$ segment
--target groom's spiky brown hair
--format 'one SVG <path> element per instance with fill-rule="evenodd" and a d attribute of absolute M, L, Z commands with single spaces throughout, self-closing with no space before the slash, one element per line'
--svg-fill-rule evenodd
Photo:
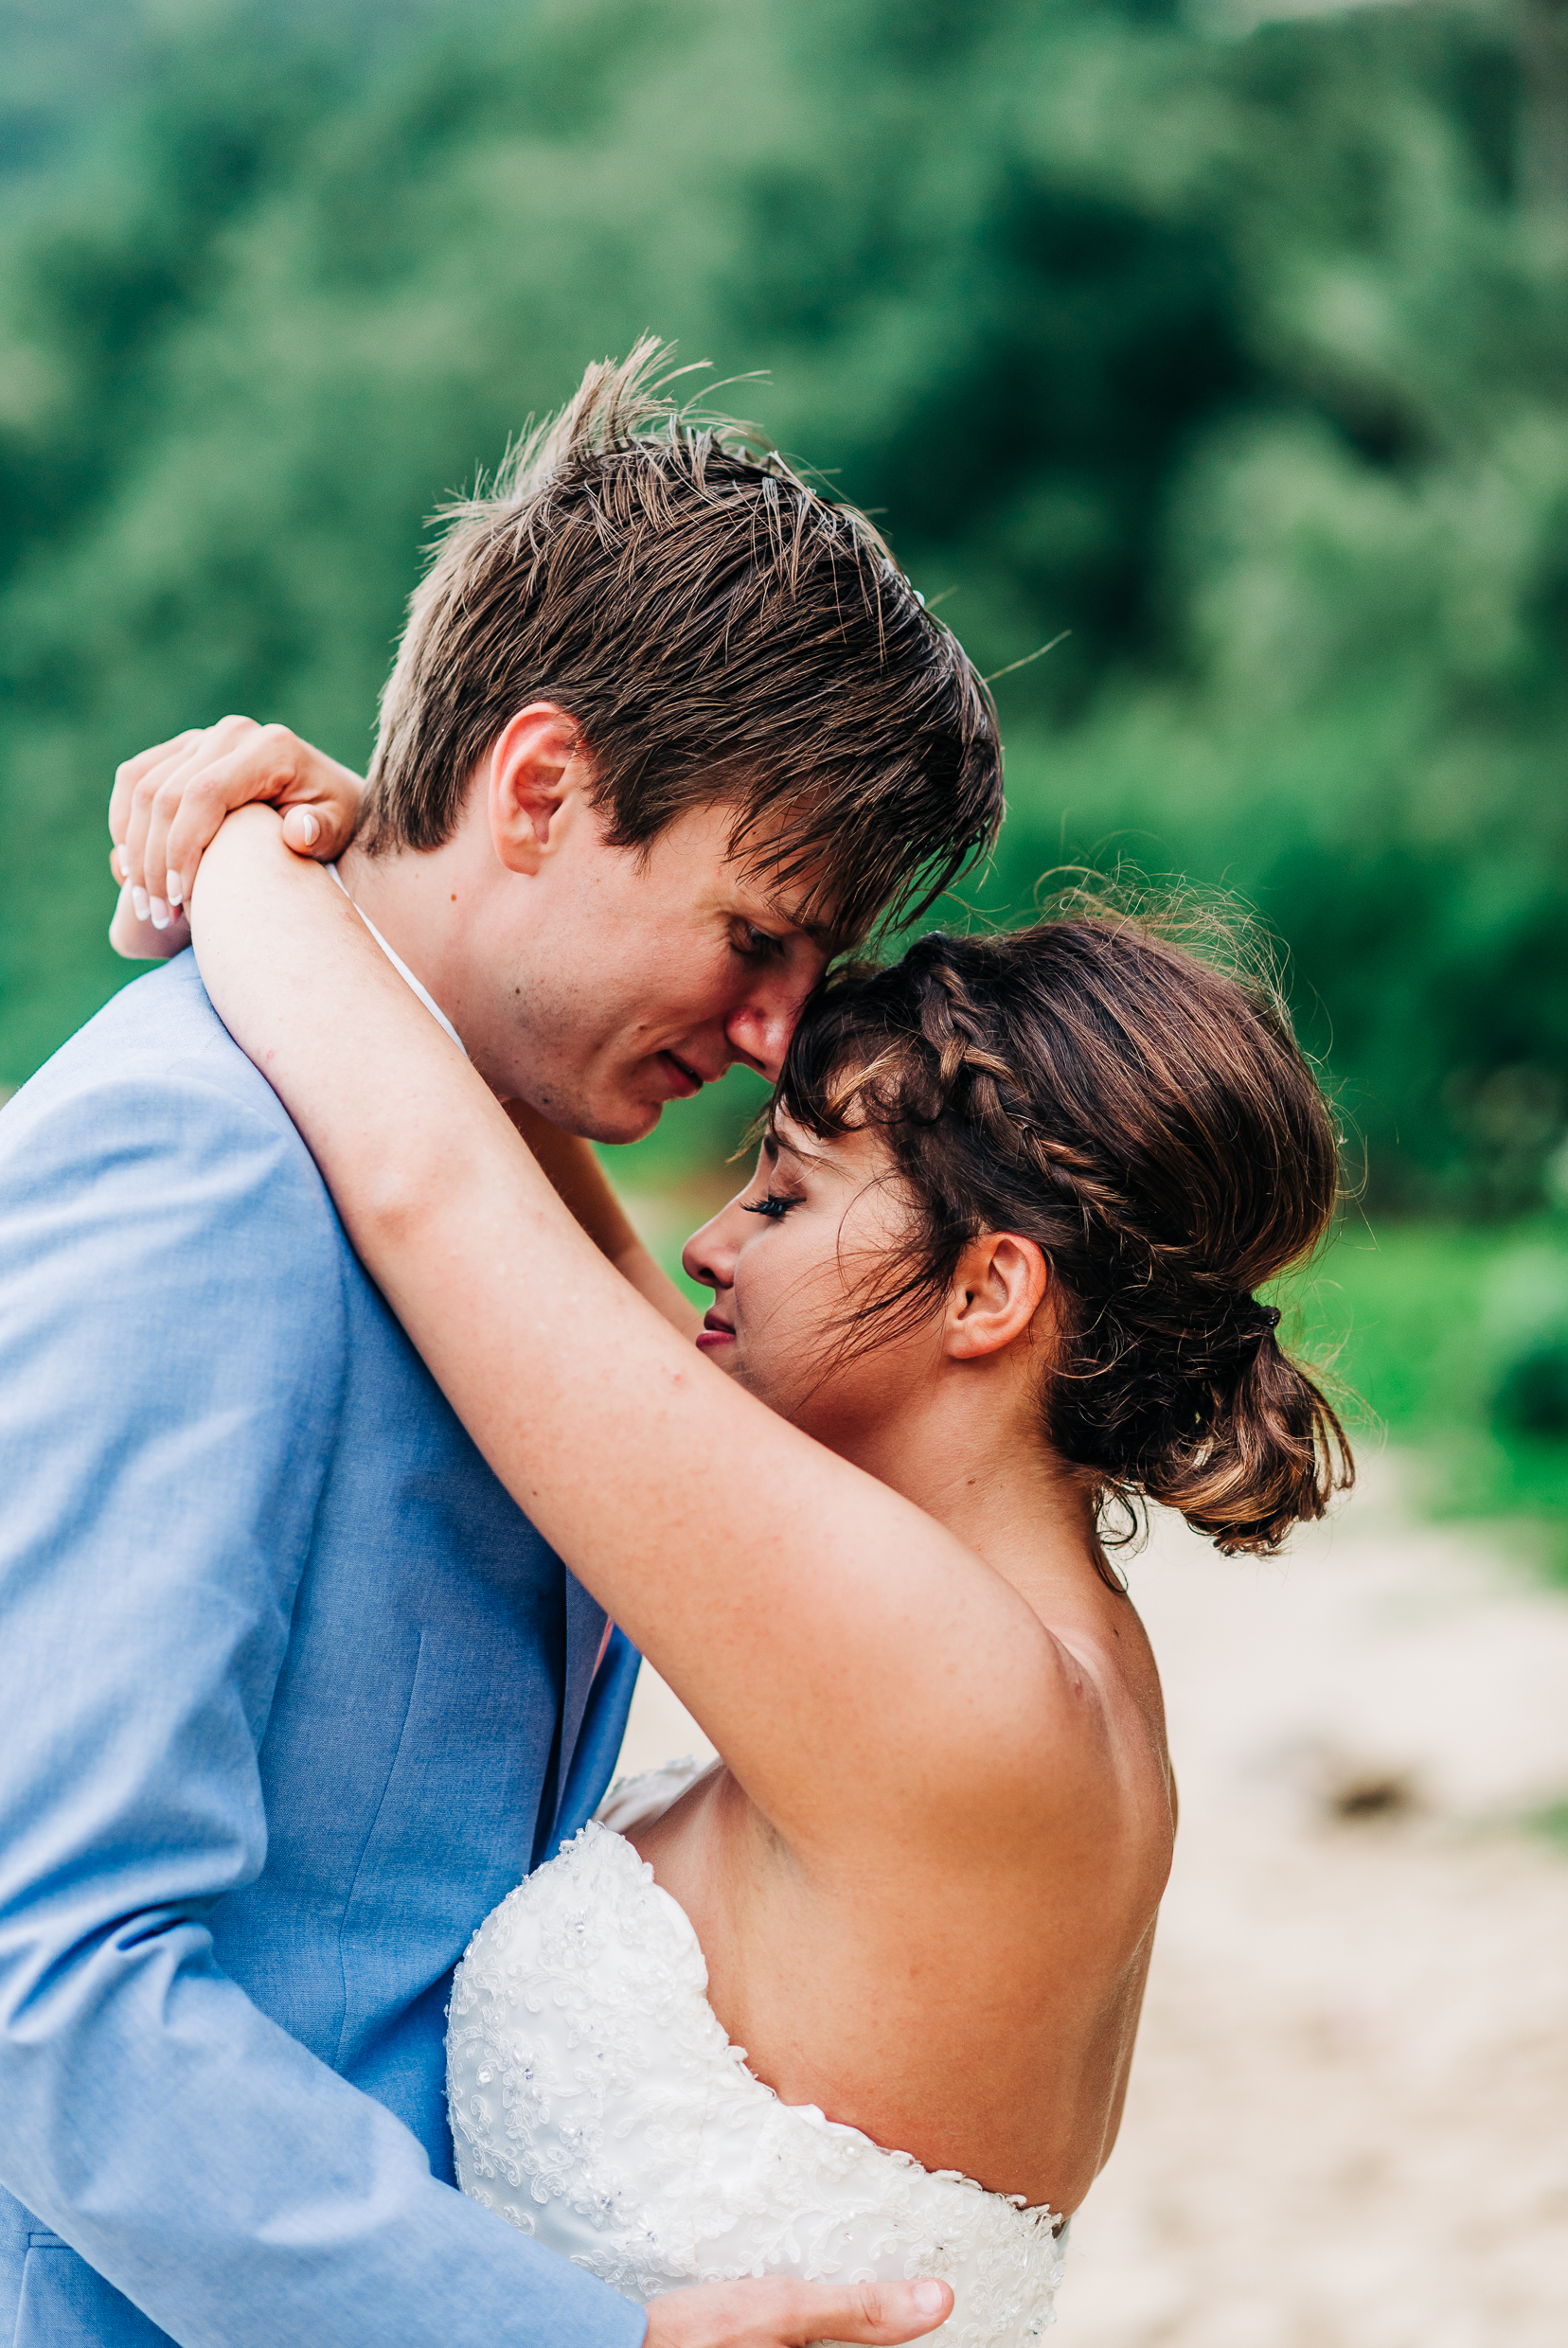
<path fill-rule="evenodd" d="M 642 846 L 688 809 L 721 801 L 735 807 L 734 846 L 777 889 L 807 883 L 806 915 L 845 937 L 861 936 L 881 914 L 912 918 L 993 838 L 1002 811 L 1000 750 L 991 698 L 954 637 L 929 614 L 867 521 L 810 489 L 750 428 L 673 402 L 666 347 L 644 339 L 624 364 L 591 366 L 567 408 L 525 436 L 490 483 L 440 516 L 447 525 L 419 590 L 385 696 L 361 843 L 370 853 L 437 847 L 454 830 L 472 774 L 512 715 L 533 700 L 552 701 L 578 720 L 613 844 Z"/>

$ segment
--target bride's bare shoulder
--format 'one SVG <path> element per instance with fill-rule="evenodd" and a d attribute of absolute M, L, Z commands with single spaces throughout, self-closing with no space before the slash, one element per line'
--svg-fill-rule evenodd
<path fill-rule="evenodd" d="M 1108 1588 L 1042 1613 L 1042 1712 L 1027 1754 L 1022 1753 L 1016 1796 L 1035 1821 L 1058 1831 L 1060 1859 L 1078 1847 L 1101 1865 L 1109 1848 L 1145 1846 L 1149 1862 L 1167 1868 L 1174 1807 L 1162 1685 L 1150 1640 L 1130 1596 Z"/>

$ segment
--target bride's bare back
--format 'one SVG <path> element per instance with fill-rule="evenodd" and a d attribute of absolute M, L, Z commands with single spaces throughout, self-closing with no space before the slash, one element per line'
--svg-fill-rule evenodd
<path fill-rule="evenodd" d="M 955 2169 L 995 2191 L 1071 2215 L 1111 2151 L 1118 2126 L 1174 1826 L 1156 1670 L 1149 1644 L 1129 1600 L 1099 1589 L 1057 1614 L 1058 1627 L 1083 1666 L 1084 1733 L 1110 1782 L 1088 1814 L 1030 1837 L 1002 1819 L 976 1821 L 970 1865 L 935 1864 L 918 1830 L 857 1866 L 848 1856 L 815 1857 L 786 1846 L 728 1770 L 721 1766 L 630 1840 L 691 1920 L 708 1966 L 710 2001 L 732 2040 L 747 2049 L 749 2067 L 789 2104 L 811 2104 L 935 2170 Z"/>

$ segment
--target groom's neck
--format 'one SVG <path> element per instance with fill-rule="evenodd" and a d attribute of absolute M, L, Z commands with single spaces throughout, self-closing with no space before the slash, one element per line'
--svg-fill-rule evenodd
<path fill-rule="evenodd" d="M 431 851 L 401 850 L 373 858 L 352 844 L 338 861 L 338 873 L 351 899 L 424 987 L 462 1036 L 467 1013 L 472 1025 L 475 1009 L 472 969 L 472 938 L 475 886 L 458 836 Z"/>

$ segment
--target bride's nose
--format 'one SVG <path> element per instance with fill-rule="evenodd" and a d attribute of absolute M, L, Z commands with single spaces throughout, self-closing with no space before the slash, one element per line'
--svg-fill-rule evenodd
<path fill-rule="evenodd" d="M 733 1285 L 734 1268 L 739 1235 L 738 1201 L 733 1201 L 690 1236 L 683 1249 L 682 1263 L 687 1278 L 720 1291 Z"/>

